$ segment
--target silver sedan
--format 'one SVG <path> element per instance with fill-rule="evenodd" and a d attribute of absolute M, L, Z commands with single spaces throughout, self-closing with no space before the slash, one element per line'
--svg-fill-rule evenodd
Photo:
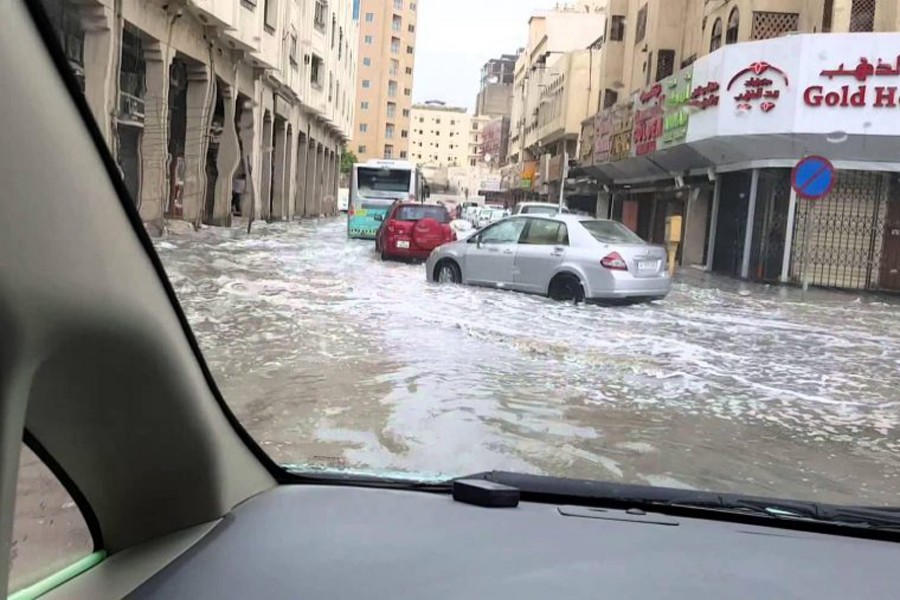
<path fill-rule="evenodd" d="M 562 214 L 549 216 L 535 215 L 514 216 L 488 226 L 468 239 L 439 246 L 426 261 L 426 273 L 429 281 L 487 286 L 545 295 L 555 299 L 579 302 L 584 300 L 637 302 L 661 299 L 670 292 L 671 282 L 666 266 L 667 258 L 664 248 L 648 244 L 618 222 L 571 215 Z"/>

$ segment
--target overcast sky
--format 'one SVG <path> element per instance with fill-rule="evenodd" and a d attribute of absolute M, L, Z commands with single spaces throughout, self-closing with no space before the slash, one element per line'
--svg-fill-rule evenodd
<path fill-rule="evenodd" d="M 505 53 L 515 54 L 516 49 L 526 45 L 528 19 L 535 10 L 553 8 L 558 0 L 419 0 L 415 74 L 413 96 L 416 103 L 440 99 L 451 105 L 473 109 L 480 82 L 480 69 L 487 60 Z"/>

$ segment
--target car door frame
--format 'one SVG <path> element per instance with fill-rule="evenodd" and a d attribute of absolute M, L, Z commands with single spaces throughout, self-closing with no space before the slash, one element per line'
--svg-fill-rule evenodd
<path fill-rule="evenodd" d="M 568 232 L 569 228 L 566 222 L 538 215 L 526 216 L 527 223 L 520 236 L 514 263 L 514 276 L 513 287 L 517 290 L 531 293 L 546 294 L 549 288 L 549 284 L 559 267 L 565 259 L 567 249 L 570 247 Z M 548 262 L 555 262 L 552 269 L 548 270 L 548 275 L 531 281 L 526 281 L 524 277 L 519 276 L 522 272 L 519 262 L 520 257 L 534 247 L 547 250 Z M 548 221 L 566 228 L 567 244 L 529 244 L 523 243 L 531 229 L 532 224 L 538 221 Z"/>
<path fill-rule="evenodd" d="M 487 248 L 486 253 L 503 253 L 504 260 L 509 260 L 509 281 L 494 280 L 489 277 L 472 277 L 473 268 L 470 262 L 474 252 L 481 252 L 486 244 L 481 241 L 483 234 L 512 220 L 519 221 L 526 221 L 525 217 L 518 217 L 514 219 L 505 219 L 486 227 L 467 240 L 468 246 L 463 267 L 463 274 L 464 282 L 468 284 L 491 287 L 512 287 L 514 276 L 513 272 L 515 261 L 515 256 L 519 241 L 527 223 L 524 223 L 515 242 L 508 243 L 488 244 L 497 248 Z"/>

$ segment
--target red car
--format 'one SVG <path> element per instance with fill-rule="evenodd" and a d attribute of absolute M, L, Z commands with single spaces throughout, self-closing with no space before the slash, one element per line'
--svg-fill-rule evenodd
<path fill-rule="evenodd" d="M 415 259 L 422 260 L 427 259 L 431 252 L 440 245 L 455 240 L 456 236 L 450 227 L 450 215 L 444 206 L 413 203 L 396 203 L 387 214 L 376 236 L 376 250 L 384 261 L 390 258 Z"/>

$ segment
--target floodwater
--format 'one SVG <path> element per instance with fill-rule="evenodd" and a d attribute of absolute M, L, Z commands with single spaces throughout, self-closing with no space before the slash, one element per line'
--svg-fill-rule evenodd
<path fill-rule="evenodd" d="M 262 225 L 249 236 L 239 230 L 206 230 L 197 235 L 164 239 L 156 245 L 224 396 L 247 429 L 278 462 L 304 469 L 325 468 L 454 476 L 495 469 L 857 504 L 900 505 L 900 308 L 895 299 L 742 284 L 689 271 L 681 275 L 673 293 L 662 303 L 630 307 L 572 306 L 518 293 L 427 283 L 422 264 L 381 263 L 369 242 L 347 240 L 342 218 L 317 223 Z"/>

